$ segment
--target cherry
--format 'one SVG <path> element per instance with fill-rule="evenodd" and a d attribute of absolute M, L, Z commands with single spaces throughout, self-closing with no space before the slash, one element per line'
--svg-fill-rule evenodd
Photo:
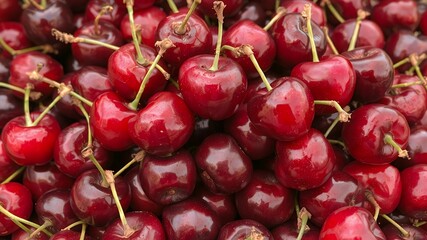
<path fill-rule="evenodd" d="M 103 176 L 96 168 L 92 170 L 89 170 L 81 174 L 75 181 L 71 189 L 70 204 L 76 216 L 89 225 L 102 226 L 106 225 L 116 218 L 119 214 L 115 202 L 112 195 L 110 187 L 104 183 Z M 115 178 L 115 187 L 120 200 L 121 205 L 125 211 L 130 204 L 131 195 L 130 188 L 126 181 L 120 177 Z"/>
<path fill-rule="evenodd" d="M 0 184 L 0 206 L 16 216 L 20 217 L 24 219 L 28 219 L 31 215 L 33 207 L 33 204 L 31 196 L 31 192 L 23 185 L 19 183 L 13 182 L 6 183 Z M 8 217 L 3 214 L 0 214 L 0 236 L 5 236 L 10 234 L 16 231 L 19 227 Z"/>
<path fill-rule="evenodd" d="M 129 120 L 129 135 L 136 144 L 149 153 L 155 155 L 166 155 L 174 152 L 183 146 L 191 136 L 194 126 L 194 119 L 193 115 L 188 108 L 183 100 L 175 94 L 168 92 L 159 92 L 149 99 L 146 106 L 136 114 L 137 115 Z"/>
<path fill-rule="evenodd" d="M 406 147 L 410 130 L 407 122 L 404 116 L 399 112 L 393 108 L 380 104 L 369 104 L 358 108 L 353 112 L 351 121 L 343 124 L 342 135 L 343 140 L 350 155 L 360 162 L 370 164 L 383 164 L 393 162 L 398 156 L 407 157 L 407 152 L 401 149 Z"/>
<path fill-rule="evenodd" d="M 68 189 L 74 184 L 74 179 L 66 175 L 59 171 L 57 167 L 52 161 L 46 164 L 41 166 L 28 166 L 25 170 L 23 177 L 23 184 L 31 191 L 32 195 L 35 200 L 39 199 L 43 194 L 49 191 L 57 189 Z"/>
<path fill-rule="evenodd" d="M 335 156 L 332 147 L 323 134 L 314 129 L 310 129 L 305 135 L 293 141 L 285 142 L 280 141 L 276 142 L 276 151 L 275 174 L 280 183 L 286 187 L 298 190 L 305 190 L 321 186 L 331 176 L 335 161 Z"/>
<path fill-rule="evenodd" d="M 277 84 L 272 90 L 264 94 L 265 90 L 260 90 L 261 92 L 250 99 L 248 103 L 248 116 L 252 123 L 264 134 L 277 140 L 286 141 L 294 140 L 306 134 L 309 130 L 314 117 L 314 100 L 308 88 L 303 82 L 296 78 L 290 77 L 284 77 L 276 80 Z"/>
<path fill-rule="evenodd" d="M 36 240 L 49 240 L 50 238 L 49 236 L 42 232 L 40 234 L 40 232 L 30 238 L 31 233 L 37 230 L 35 229 L 37 228 L 31 227 L 27 228 L 31 231 L 27 232 L 26 231 L 22 229 L 18 229 L 17 231 L 13 232 L 10 239 L 13 240 L 29 240 L 27 239 Z"/>
<path fill-rule="evenodd" d="M 427 177 L 427 165 L 423 164 L 419 164 L 412 166 L 405 169 L 400 173 L 402 184 L 402 192 L 398 208 L 400 212 L 412 218 L 422 220 L 426 220 L 427 218 L 426 212 L 423 210 L 426 208 L 426 204 L 427 190 L 422 183 L 424 182 Z"/>
<path fill-rule="evenodd" d="M 51 236 L 52 237 L 48 240 L 80 240 L 81 235 L 82 234 L 71 230 L 63 230 L 59 232 L 58 232 Z M 92 238 L 86 236 L 82 239 L 87 240 L 91 240 Z"/>
<path fill-rule="evenodd" d="M 26 33 L 22 24 L 18 22 L 1 22 L 0 20 L 0 38 L 2 42 L 6 43 L 6 45 L 7 45 L 14 50 L 18 50 L 28 48 L 33 45 L 32 44 Z M 3 56 L 8 58 L 12 58 L 12 56 L 4 49 L 0 50 L 0 51 Z"/>
<path fill-rule="evenodd" d="M 83 13 L 85 10 L 86 6 L 89 1 L 90 0 L 66 0 L 67 3 L 70 8 L 73 12 L 74 13 Z"/>
<path fill-rule="evenodd" d="M 84 16 L 84 22 L 93 22 L 98 15 L 102 8 L 107 5 L 111 6 L 113 10 L 108 14 L 102 15 L 100 19 L 100 20 L 109 22 L 116 26 L 118 28 L 120 25 L 121 21 L 125 15 L 126 13 L 126 9 L 124 8 L 123 1 L 121 4 L 117 4 L 114 0 L 89 0 L 89 1 L 86 6 Z"/>
<path fill-rule="evenodd" d="M 416 227 L 412 225 L 408 224 L 400 224 L 400 228 L 401 226 L 408 234 L 408 236 L 403 235 L 401 231 L 397 228 L 391 224 L 387 224 L 387 225 L 381 227 L 382 230 L 388 240 L 412 239 L 414 240 L 427 238 L 427 231 L 419 227 Z"/>
<path fill-rule="evenodd" d="M 147 196 L 158 204 L 167 205 L 181 201 L 192 195 L 196 184 L 197 170 L 193 159 L 190 153 L 186 151 L 181 151 L 171 156 L 165 157 L 146 156 L 141 165 L 139 175 L 142 187 Z"/>
<path fill-rule="evenodd" d="M 2 169 L 0 172 L 0 182 L 4 181 L 5 180 L 12 174 L 17 170 L 19 169 L 19 165 L 18 165 L 12 161 L 8 155 L 7 156 L 6 150 L 4 146 L 3 141 L 0 140 L 0 169 Z"/>
<path fill-rule="evenodd" d="M 22 101 L 21 101 L 15 97 L 12 91 L 5 89 L 0 89 L 0 130 L 3 129 L 6 124 L 12 119 L 19 116 L 23 115 L 24 113 L 22 106 Z"/>
<path fill-rule="evenodd" d="M 294 193 L 292 190 L 282 186 L 276 178 L 273 172 L 261 170 L 255 170 L 251 179 L 251 180 L 246 187 L 235 195 L 237 209 L 240 217 L 246 219 L 251 219 L 255 220 L 269 228 L 283 223 L 289 219 L 294 211 Z"/>
<path fill-rule="evenodd" d="M 3 82 L 8 82 L 9 76 L 9 69 L 11 60 L 2 56 L 0 56 L 0 83 Z"/>
<path fill-rule="evenodd" d="M 132 230 L 132 233 L 129 235 L 124 235 L 124 231 L 123 226 L 119 218 L 111 223 L 106 229 L 103 235 L 102 239 L 109 240 L 117 240 L 125 238 L 130 240 L 145 239 L 165 240 L 166 236 L 162 225 L 160 221 L 156 216 L 151 213 L 147 212 L 129 212 L 125 214 L 126 219 Z"/>
<path fill-rule="evenodd" d="M 379 25 L 381 29 L 384 29 L 385 33 L 388 34 L 393 31 L 401 29 L 405 29 L 414 30 L 418 25 L 419 19 L 419 15 L 417 9 L 417 2 L 410 0 L 385 0 L 387 1 L 382 1 L 373 7 L 371 14 L 372 14 L 371 19 Z"/>
<path fill-rule="evenodd" d="M 236 14 L 241 8 L 244 4 L 244 0 L 223 0 L 224 5 L 227 6 L 224 10 L 224 16 L 230 17 Z M 204 0 L 200 3 L 199 7 L 202 12 L 210 17 L 216 17 L 216 13 L 212 8 L 214 1 L 215 0 Z"/>
<path fill-rule="evenodd" d="M 195 160 L 200 173 L 200 177 L 209 190 L 215 193 L 234 193 L 243 189 L 250 181 L 252 174 L 252 165 L 250 160 L 240 148 L 232 137 L 225 134 L 217 133 L 209 136 L 199 146 L 195 154 Z"/>
<path fill-rule="evenodd" d="M 26 124 L 26 116 L 19 116 L 12 119 L 4 126 L 1 137 L 8 155 L 9 155 L 12 160 L 19 165 L 25 166 L 34 165 L 42 165 L 50 161 L 53 156 L 53 146 L 61 130 L 57 121 L 51 114 L 46 114 L 37 125 L 32 124 L 30 125 Z M 32 113 L 29 117 L 33 120 L 39 117 L 41 113 Z"/>
<path fill-rule="evenodd" d="M 188 199 L 165 207 L 162 214 L 162 222 L 168 239 L 203 239 L 207 240 L 216 238 L 220 228 L 220 223 L 219 218 L 213 210 L 202 200 Z"/>
<path fill-rule="evenodd" d="M 316 4 L 314 4 L 313 5 L 311 1 L 305 0 L 291 0 L 287 1 L 281 1 L 281 2 L 280 6 L 285 8 L 287 13 L 301 13 L 304 9 L 304 5 L 306 4 L 312 4 L 311 8 L 312 14 L 312 20 L 318 25 L 322 27 L 326 25 L 326 17 L 322 8 Z"/>
<path fill-rule="evenodd" d="M 214 121 L 210 119 L 205 119 L 196 117 L 195 122 L 194 130 L 192 135 L 187 144 L 190 147 L 199 145 L 205 138 L 212 134 L 219 132 L 223 132 L 223 126 L 222 122 L 218 121 Z"/>
<path fill-rule="evenodd" d="M 241 220 L 236 220 L 228 223 L 222 227 L 219 233 L 218 240 L 246 239 L 257 239 L 273 240 L 273 237 L 267 228 L 261 224 L 253 220 L 247 219 L 239 219 Z"/>
<path fill-rule="evenodd" d="M 411 131 L 410 135 L 408 139 L 408 144 L 407 148 L 409 155 L 411 159 L 410 161 L 407 161 L 407 159 L 400 158 L 396 160 L 395 165 L 399 167 L 401 169 L 419 164 L 427 164 L 425 156 L 427 151 L 423 143 L 424 140 L 427 136 L 427 130 L 426 126 L 421 125 L 411 129 Z"/>
<path fill-rule="evenodd" d="M 227 29 L 236 23 L 242 20 L 250 20 L 259 26 L 263 26 L 265 23 L 267 19 L 267 14 L 264 9 L 263 9 L 261 4 L 253 1 L 248 1 L 250 2 L 245 3 L 238 13 L 231 18 L 226 18 L 224 24 L 224 25 Z M 216 39 L 214 39 L 214 42 L 216 42 Z"/>
<path fill-rule="evenodd" d="M 369 11 L 371 8 L 371 3 L 370 1 L 362 0 L 330 0 L 330 2 L 334 7 L 339 15 L 341 16 L 342 20 L 354 19 L 357 18 L 358 13 L 358 10 L 364 10 Z M 329 19 L 331 23 L 335 23 L 339 21 L 334 14 L 331 13 L 330 8 L 327 8 L 328 18 Z"/>
<path fill-rule="evenodd" d="M 3 1 L 0 7 L 0 22 L 13 21 L 18 21 L 22 12 L 22 8 L 19 2 L 20 1 L 12 0 L 6 0 L 4 1 Z"/>
<path fill-rule="evenodd" d="M 385 235 L 377 224 L 369 211 L 361 207 L 353 206 L 347 206 L 338 209 L 329 215 L 321 229 L 320 234 L 319 240 L 334 239 L 352 239 L 356 238 L 365 239 L 386 239 Z"/>
<path fill-rule="evenodd" d="M 298 236 L 299 232 L 298 227 L 299 229 L 297 222 L 293 220 L 290 220 L 285 223 L 278 226 L 271 230 L 272 235 L 274 240 L 296 240 Z M 319 238 L 320 230 L 318 227 L 314 226 L 309 226 L 309 229 L 305 231 L 303 236 L 300 240 L 318 240 Z"/>

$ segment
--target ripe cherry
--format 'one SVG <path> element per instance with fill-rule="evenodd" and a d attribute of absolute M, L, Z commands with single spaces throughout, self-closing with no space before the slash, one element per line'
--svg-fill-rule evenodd
<path fill-rule="evenodd" d="M 426 207 L 427 189 L 423 183 L 427 177 L 427 165 L 423 164 L 418 164 L 407 168 L 401 172 L 402 189 L 402 193 L 400 201 L 398 208 L 400 212 L 408 216 L 416 219 L 423 220 L 427 219 L 427 215 L 425 211 Z"/>
<path fill-rule="evenodd" d="M 246 239 L 258 239 L 256 238 L 267 240 L 273 240 L 273 237 L 268 229 L 264 226 L 256 221 L 248 219 L 239 219 L 241 220 L 236 220 L 228 223 L 221 228 L 219 235 L 217 239 L 220 240 Z"/>

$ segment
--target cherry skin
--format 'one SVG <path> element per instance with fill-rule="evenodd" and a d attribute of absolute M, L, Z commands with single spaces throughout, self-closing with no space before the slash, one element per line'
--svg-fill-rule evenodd
<path fill-rule="evenodd" d="M 371 19 L 379 25 L 381 29 L 384 29 L 386 34 L 399 29 L 405 29 L 414 30 L 418 26 L 419 18 L 416 2 L 411 0 L 385 0 L 387 1 L 382 1 L 373 7 L 371 14 Z"/>
<path fill-rule="evenodd" d="M 294 192 L 291 190 L 281 185 L 274 175 L 274 172 L 259 170 L 255 170 L 251 180 L 246 187 L 235 195 L 237 209 L 240 217 L 246 219 L 254 219 L 268 228 L 281 224 L 288 220 L 294 212 Z"/>
<path fill-rule="evenodd" d="M 33 203 L 30 191 L 23 185 L 19 183 L 13 182 L 8 183 L 0 184 L 0 202 L 1 206 L 13 214 L 22 218 L 27 219 L 30 217 L 33 209 Z M 0 214 L 0 236 L 5 236 L 10 234 L 16 231 L 19 227 L 9 218 L 2 214 Z"/>
<path fill-rule="evenodd" d="M 310 189 L 321 186 L 331 175 L 335 160 L 335 155 L 332 147 L 322 133 L 314 129 L 310 129 L 307 134 L 293 141 L 285 142 L 280 141 L 276 142 L 276 149 L 275 172 L 276 176 L 280 183 L 286 187 L 295 189 L 300 191 Z"/>
<path fill-rule="evenodd" d="M 4 146 L 3 141 L 0 140 L 0 169 L 2 169 L 0 172 L 0 182 L 4 181 L 7 178 L 17 170 L 21 167 L 14 162 L 13 162 L 11 158 L 7 155 L 6 150 Z"/>
<path fill-rule="evenodd" d="M 348 239 L 360 238 L 361 239 L 380 239 L 385 240 L 386 238 L 384 234 L 378 226 L 370 212 L 364 208 L 360 207 L 352 206 L 347 206 L 338 209 L 329 215 L 321 229 L 320 234 L 319 240 Z"/>
<path fill-rule="evenodd" d="M 194 119 L 193 115 L 186 105 L 183 99 L 172 93 L 163 91 L 156 94 L 149 99 L 146 106 L 137 113 L 135 117 L 131 118 L 128 123 L 129 125 L 129 134 L 133 141 L 140 147 L 151 154 L 160 156 L 169 154 L 174 152 L 183 146 L 189 140 L 194 128 Z"/>
<path fill-rule="evenodd" d="M 408 144 L 407 149 L 409 156 L 412 159 L 408 162 L 407 159 L 400 159 L 396 160 L 396 164 L 400 169 L 419 164 L 427 164 L 427 160 L 426 156 L 427 152 L 426 146 L 422 143 L 427 139 L 427 127 L 422 125 L 410 129 L 412 130 L 408 139 Z"/>
<path fill-rule="evenodd" d="M 219 219 L 215 212 L 202 200 L 188 199 L 165 207 L 162 214 L 162 222 L 168 239 L 203 239 L 207 240 L 216 238 L 220 228 Z"/>
<path fill-rule="evenodd" d="M 251 161 L 240 148 L 232 137 L 225 134 L 217 133 L 209 136 L 201 143 L 195 154 L 195 160 L 201 176 L 202 180 L 209 190 L 215 193 L 227 193 L 229 194 L 237 192 L 243 189 L 250 181 L 252 174 L 252 165 Z"/>
<path fill-rule="evenodd" d="M 248 219 L 239 219 L 241 220 L 236 220 L 228 223 L 221 228 L 219 235 L 217 239 L 220 240 L 244 239 L 253 239 L 251 238 L 258 239 L 256 238 L 267 240 L 273 240 L 273 237 L 268 229 L 264 226 L 256 221 Z"/>
<path fill-rule="evenodd" d="M 230 17 L 236 14 L 240 9 L 243 6 L 244 2 L 243 0 L 224 0 L 224 5 L 228 6 L 224 9 L 224 16 Z M 214 10 L 213 11 L 213 6 L 214 0 L 205 0 L 200 3 L 199 7 L 202 12 L 210 17 L 215 18 L 216 14 Z"/>
<path fill-rule="evenodd" d="M 133 6 L 135 10 L 145 9 L 150 7 L 157 1 L 155 0 L 148 0 L 144 1 L 135 1 Z M 123 1 L 119 0 L 115 0 L 115 3 L 120 6 L 121 5 L 123 4 Z"/>
<path fill-rule="evenodd" d="M 51 160 L 53 156 L 53 147 L 58 136 L 59 136 L 61 129 L 59 124 L 53 115 L 47 114 L 42 119 L 37 126 L 26 126 L 25 116 L 19 116 L 9 121 L 3 129 L 1 137 L 8 155 L 9 155 L 12 160 L 19 165 L 23 166 L 36 165 L 41 165 L 45 164 Z M 40 114 L 38 113 L 31 113 L 30 117 L 34 121 Z"/>
<path fill-rule="evenodd" d="M 183 98 L 189 108 L 200 117 L 215 120 L 223 120 L 232 116 L 238 108 L 239 104 L 243 101 L 247 87 L 247 78 L 241 67 L 233 59 L 222 57 L 219 58 L 218 70 L 214 71 L 209 69 L 212 64 L 214 59 L 214 55 L 199 55 L 189 59 L 182 64 L 179 71 L 178 82 Z"/>
<path fill-rule="evenodd" d="M 236 23 L 242 20 L 249 20 L 253 22 L 259 26 L 263 26 L 266 23 L 267 19 L 267 14 L 264 9 L 263 9 L 261 4 L 253 1 L 249 1 L 241 8 L 237 14 L 230 18 L 225 18 L 224 21 L 224 27 L 227 29 Z M 216 43 L 216 39 L 214 38 L 213 42 Z M 219 29 L 216 27 L 214 27 L 214 29 Z M 211 27 L 211 31 L 212 33 L 212 29 Z"/>
<path fill-rule="evenodd" d="M 0 20 L 0 38 L 10 47 L 15 50 L 18 50 L 27 48 L 31 46 L 32 44 L 26 33 L 22 24 L 18 22 L 1 22 Z M 2 56 L 12 59 L 13 57 L 6 51 L 2 49 L 0 51 Z"/>
<path fill-rule="evenodd" d="M 80 240 L 81 234 L 80 232 L 76 232 L 72 230 L 63 230 L 59 232 L 58 232 L 51 236 L 52 237 L 48 240 Z M 84 240 L 90 240 L 93 239 L 88 236 L 85 236 Z"/>
<path fill-rule="evenodd" d="M 8 82 L 9 76 L 10 74 L 9 69 L 11 60 L 2 56 L 0 56 L 0 82 Z"/>
<path fill-rule="evenodd" d="M 103 6 L 108 5 L 112 6 L 113 10 L 108 14 L 103 14 L 100 18 L 101 21 L 107 21 L 119 28 L 121 21 L 126 14 L 126 10 L 125 6 L 122 1 L 121 4 L 117 4 L 114 0 L 89 0 L 89 1 L 86 6 L 84 14 L 84 21 L 85 23 L 90 22 L 92 23 L 98 15 L 101 10 Z"/>
<path fill-rule="evenodd" d="M 306 134 L 309 130 L 314 117 L 314 102 L 313 97 L 308 88 L 303 82 L 296 78 L 290 77 L 285 77 L 277 80 L 277 85 L 270 91 L 266 93 L 262 90 L 248 101 L 248 116 L 252 123 L 265 135 L 277 140 L 286 141 L 292 141 Z"/>
<path fill-rule="evenodd" d="M 381 227 L 381 228 L 385 235 L 387 239 L 388 240 L 395 240 L 408 239 L 417 240 L 426 239 L 427 237 L 427 231 L 420 227 L 416 227 L 410 224 L 403 223 L 403 225 L 401 222 L 400 226 L 408 232 L 409 232 L 409 237 L 405 237 L 396 227 L 391 224 L 386 225 Z"/>
<path fill-rule="evenodd" d="M 104 226 L 119 216 L 119 214 L 116 206 L 109 186 L 104 186 L 102 182 L 103 181 L 101 175 L 97 169 L 89 170 L 81 174 L 75 181 L 71 189 L 70 203 L 74 212 L 79 219 L 90 225 L 100 226 Z M 117 177 L 115 180 L 115 187 L 123 210 L 126 211 L 130 204 L 131 195 L 130 188 L 126 181 L 121 177 Z"/>
<path fill-rule="evenodd" d="M 102 239 L 109 240 L 119 240 L 125 238 L 131 240 L 145 239 L 148 240 L 166 240 L 166 235 L 163 228 L 162 224 L 156 216 L 149 212 L 127 212 L 125 215 L 128 224 L 133 231 L 132 235 L 124 236 L 124 231 L 123 226 L 120 220 L 121 219 L 117 219 L 108 226 L 105 231 Z"/>
<path fill-rule="evenodd" d="M 357 17 L 357 11 L 360 9 L 367 11 L 371 10 L 371 3 L 370 1 L 362 0 L 332 0 L 330 1 L 337 11 L 345 20 L 358 18 Z M 327 8 L 328 18 L 328 23 L 334 23 L 334 24 L 339 21 L 331 14 L 329 10 Z"/>
<path fill-rule="evenodd" d="M 389 136 L 402 148 L 406 147 L 410 131 L 408 124 L 404 116 L 399 112 L 393 108 L 380 104 L 369 104 L 358 108 L 354 112 L 353 110 L 351 121 L 343 124 L 342 137 L 349 153 L 356 160 L 368 164 L 384 164 L 392 162 L 398 157 L 399 153 L 393 146 L 385 142 L 385 138 Z"/>
<path fill-rule="evenodd" d="M 0 7 L 0 22 L 13 21 L 19 21 L 19 18 L 22 12 L 22 8 L 19 2 L 20 1 L 10 0 L 7 0 L 3 1 Z"/>
<path fill-rule="evenodd" d="M 42 232 L 40 232 L 34 236 L 33 235 L 30 239 L 29 237 L 32 232 L 36 230 L 35 228 L 31 227 L 29 227 L 30 233 L 27 232 L 21 229 L 16 230 L 18 231 L 13 232 L 10 239 L 13 240 L 29 240 L 27 239 L 36 240 L 48 240 L 50 239 L 49 236 Z"/>
<path fill-rule="evenodd" d="M 296 240 L 298 236 L 299 233 L 297 221 L 291 220 L 285 223 L 278 226 L 271 230 L 272 235 L 274 240 Z M 302 240 L 318 240 L 319 238 L 320 230 L 318 227 L 310 225 L 309 230 L 304 232 L 304 234 L 302 238 Z"/>
<path fill-rule="evenodd" d="M 145 157 L 141 165 L 139 175 L 142 187 L 147 196 L 158 204 L 167 205 L 181 201 L 192 195 L 196 184 L 197 171 L 192 155 L 187 151 L 181 151 L 171 156 L 165 157 L 157 157 L 149 155 Z"/>
<path fill-rule="evenodd" d="M 405 169 L 400 173 L 402 184 L 402 192 L 401 197 L 398 208 L 401 213 L 415 219 L 423 220 L 427 220 L 427 215 L 425 211 L 426 206 L 427 190 L 423 183 L 427 177 L 427 164 L 419 164 L 412 166 Z"/>
<path fill-rule="evenodd" d="M 23 102 L 16 98 L 11 90 L 4 89 L 0 89 L 0 130 L 2 130 L 5 125 L 12 119 L 16 117 L 20 116 L 24 114 L 24 111 L 22 106 Z"/>
<path fill-rule="evenodd" d="M 291 0 L 289 1 L 282 1 L 280 5 L 281 6 L 285 8 L 287 13 L 301 13 L 304 9 L 304 5 L 307 4 L 312 4 L 311 7 L 312 20 L 317 24 L 320 26 L 326 26 L 326 17 L 322 8 L 318 5 L 311 2 L 307 0 Z"/>

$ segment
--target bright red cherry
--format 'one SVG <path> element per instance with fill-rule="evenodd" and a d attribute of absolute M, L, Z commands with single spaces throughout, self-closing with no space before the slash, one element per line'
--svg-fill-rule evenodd
<path fill-rule="evenodd" d="M 32 44 L 26 33 L 22 24 L 18 22 L 1 22 L 0 20 L 0 38 L 10 47 L 15 50 L 18 50 L 27 48 L 31 46 L 32 46 Z M 9 58 L 13 58 L 8 52 L 3 49 L 0 50 L 2 56 Z"/>
<path fill-rule="evenodd" d="M 418 164 L 407 168 L 401 172 L 402 189 L 402 193 L 400 201 L 398 208 L 400 212 L 412 218 L 422 220 L 427 220 L 427 215 L 425 209 L 426 209 L 427 197 L 427 189 L 424 183 L 427 178 L 427 164 Z"/>

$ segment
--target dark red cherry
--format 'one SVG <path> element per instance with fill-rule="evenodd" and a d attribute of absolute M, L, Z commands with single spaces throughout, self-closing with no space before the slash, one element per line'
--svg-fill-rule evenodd
<path fill-rule="evenodd" d="M 367 0 L 331 0 L 330 2 L 334 7 L 343 19 L 353 19 L 357 18 L 358 14 L 357 13 L 359 9 L 361 10 L 370 11 L 371 7 L 371 1 Z M 335 23 L 339 21 L 331 14 L 328 8 L 326 7 L 328 15 L 328 23 Z"/>
<path fill-rule="evenodd" d="M 237 13 L 240 9 L 243 6 L 244 2 L 243 0 L 225 0 L 223 1 L 226 6 L 227 6 L 224 10 L 224 16 L 229 17 L 230 17 Z M 215 18 L 216 14 L 214 10 L 213 11 L 213 6 L 214 0 L 205 0 L 200 3 L 199 7 L 202 12 L 210 17 Z"/>
<path fill-rule="evenodd" d="M 397 228 L 391 224 L 387 224 L 387 225 L 381 227 L 381 228 L 385 235 L 387 239 L 388 240 L 399 240 L 404 239 L 419 240 L 426 239 L 427 237 L 427 231 L 420 227 L 417 227 L 410 224 L 404 223 L 400 223 L 399 225 L 406 231 L 409 233 L 409 236 L 405 236 L 400 232 L 398 228 Z"/>
<path fill-rule="evenodd" d="M 7 153 L 13 161 L 19 165 L 25 166 L 34 165 L 42 165 L 50 161 L 53 156 L 53 146 L 61 130 L 60 126 L 55 117 L 47 113 L 36 126 L 27 126 L 26 121 L 24 116 L 19 116 L 14 118 L 7 123 L 3 129 L 1 137 Z M 41 113 L 31 113 L 30 117 L 34 121 Z"/>
<path fill-rule="evenodd" d="M 135 1 L 133 6 L 135 10 L 138 10 L 148 8 L 152 6 L 156 1 L 157 0 L 146 0 L 144 1 Z M 123 5 L 123 1 L 121 0 L 115 0 L 116 4 L 120 6 L 121 5 Z"/>
<path fill-rule="evenodd" d="M 254 239 L 273 240 L 273 237 L 268 229 L 264 226 L 256 221 L 248 219 L 239 219 L 241 220 L 236 220 L 228 223 L 221 228 L 219 235 L 217 239 L 220 240 L 248 239 Z"/>
<path fill-rule="evenodd" d="M 12 91 L 7 89 L 0 89 L 0 130 L 12 119 L 16 117 L 20 116 L 24 114 L 23 103 L 22 101 L 15 97 Z"/>
<path fill-rule="evenodd" d="M 13 21 L 19 21 L 20 16 L 22 12 L 22 8 L 19 1 L 13 0 L 4 0 L 0 6 L 0 22 Z"/>
<path fill-rule="evenodd" d="M 272 235 L 274 240 L 296 240 L 298 236 L 299 232 L 297 221 L 291 220 L 285 223 L 278 226 L 271 230 Z M 303 236 L 301 240 L 318 240 L 319 238 L 320 230 L 318 227 L 310 225 L 311 226 L 308 226 L 309 229 L 305 231 Z"/>
<path fill-rule="evenodd" d="M 110 22 L 118 28 L 119 28 L 121 20 L 125 16 L 126 12 L 126 9 L 124 3 L 118 4 L 114 1 L 116 0 L 89 0 L 89 1 L 86 6 L 84 16 L 84 22 L 93 22 L 98 15 L 102 8 L 106 5 L 112 6 L 113 10 L 108 14 L 103 14 L 100 19 L 101 20 Z"/>
<path fill-rule="evenodd" d="M 243 7 L 241 8 L 237 14 L 230 18 L 226 17 L 224 20 L 224 27 L 228 29 L 230 27 L 236 23 L 242 20 L 249 20 L 253 22 L 259 26 L 263 26 L 266 22 L 267 18 L 267 14 L 264 9 L 263 9 L 261 4 L 253 1 L 248 1 L 250 2 L 245 3 Z M 214 43 L 216 43 L 216 39 L 214 37 Z M 218 27 L 214 27 L 215 30 Z M 212 32 L 212 27 L 211 30 Z"/>
<path fill-rule="evenodd" d="M 216 239 L 218 233 L 220 228 L 220 222 L 219 218 L 213 210 L 203 201 L 199 199 L 187 199 L 187 200 L 167 206 L 163 211 L 162 218 L 163 225 L 168 239 L 197 239 L 212 240 Z"/>
<path fill-rule="evenodd" d="M 423 220 L 427 219 L 426 209 L 427 189 L 424 183 L 427 178 L 427 164 L 419 164 L 412 166 L 405 169 L 400 173 L 402 184 L 402 192 L 400 202 L 398 208 L 401 213 L 415 219 Z"/>
<path fill-rule="evenodd" d="M 408 139 L 408 143 L 407 150 L 410 158 L 411 158 L 409 162 L 407 159 L 399 159 L 396 161 L 397 166 L 405 168 L 405 167 L 412 166 L 418 164 L 427 164 L 427 151 L 426 147 L 423 143 L 427 140 L 427 127 L 422 125 L 421 125 L 411 129 L 411 132 Z"/>
<path fill-rule="evenodd" d="M 23 185 L 19 183 L 13 182 L 8 183 L 0 184 L 0 202 L 1 206 L 13 214 L 20 217 L 25 219 L 29 219 L 31 215 L 33 207 L 33 203 L 30 191 Z M 15 231 L 20 228 L 9 218 L 3 214 L 0 214 L 0 236 L 7 236 Z"/>
<path fill-rule="evenodd" d="M 9 69 L 11 60 L 2 56 L 0 56 L 0 82 L 8 82 L 9 77 L 10 73 Z"/>
<path fill-rule="evenodd" d="M 51 236 L 52 237 L 48 240 L 80 240 L 81 234 L 82 233 L 74 231 L 72 230 L 63 230 L 59 232 L 58 232 Z M 85 236 L 84 240 L 90 240 L 93 239 L 88 236 Z"/>
<path fill-rule="evenodd" d="M 0 20 L 0 38 L 11 48 L 15 50 L 18 50 L 27 48 L 31 46 L 32 46 L 32 44 L 26 33 L 22 24 L 18 22 L 1 22 Z M 11 59 L 12 57 L 8 52 L 3 49 L 0 50 L 0 51 L 3 56 Z"/>
<path fill-rule="evenodd" d="M 225 134 L 218 133 L 209 136 L 201 143 L 195 154 L 195 160 L 203 182 L 212 192 L 225 193 L 234 193 L 243 189 L 250 181 L 252 174 L 252 164 L 249 158 L 240 148 L 232 137 Z"/>
<path fill-rule="evenodd" d="M 37 233 L 36 235 L 29 238 L 30 234 L 36 230 L 34 227 L 29 227 L 30 232 L 29 233 L 21 229 L 16 230 L 18 231 L 13 232 L 11 236 L 10 235 L 10 240 L 29 240 L 27 239 L 36 240 L 49 240 L 50 238 L 49 236 L 42 232 Z"/>
<path fill-rule="evenodd" d="M 307 4 L 311 4 L 311 10 L 312 18 L 313 22 L 314 22 L 320 26 L 326 26 L 326 17 L 324 11 L 320 6 L 316 4 L 312 4 L 312 2 L 307 0 L 289 0 L 287 1 L 281 1 L 281 2 L 280 6 L 284 7 L 286 9 L 286 13 L 301 13 L 304 9 L 304 5 Z"/>
<path fill-rule="evenodd" d="M 81 13 L 85 11 L 86 5 L 89 1 L 90 0 L 66 0 L 67 3 L 70 8 L 73 12 L 74 13 Z"/>
<path fill-rule="evenodd" d="M 1 168 L 0 175 L 0 182 L 4 181 L 7 178 L 17 170 L 21 167 L 14 162 L 13 162 L 11 158 L 7 155 L 6 150 L 4 146 L 3 141 L 0 140 L 0 170 Z"/>
<path fill-rule="evenodd" d="M 412 0 L 386 0 L 380 2 L 374 6 L 371 12 L 371 19 L 377 23 L 380 27 L 386 34 L 396 30 L 403 29 L 414 30 L 418 26 L 419 20 L 419 15 L 417 9 L 417 3 Z"/>
<path fill-rule="evenodd" d="M 393 147 L 392 140 L 401 148 L 405 148 L 407 144 L 410 131 L 408 124 L 404 116 L 399 112 L 393 108 L 382 104 L 369 104 L 358 108 L 352 112 L 351 121 L 343 124 L 342 135 L 343 140 L 350 155 L 358 161 L 368 164 L 383 164 L 392 162 L 400 155 L 405 153 Z"/>

